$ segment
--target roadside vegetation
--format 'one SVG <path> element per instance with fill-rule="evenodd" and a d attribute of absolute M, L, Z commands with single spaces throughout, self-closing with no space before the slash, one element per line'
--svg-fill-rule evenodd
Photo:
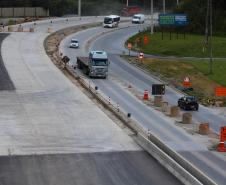
<path fill-rule="evenodd" d="M 213 64 L 213 73 L 209 75 L 209 61 L 205 59 L 209 57 L 208 37 L 211 31 L 205 32 L 206 26 L 206 21 L 209 14 L 207 7 L 207 0 L 182 0 L 178 6 L 173 11 L 173 13 L 184 13 L 187 15 L 189 24 L 184 27 L 155 27 L 155 34 L 151 35 L 149 29 L 135 35 L 128 40 L 126 44 L 131 43 L 132 45 L 132 50 L 134 50 L 148 54 L 163 56 L 175 56 L 175 59 L 155 59 L 147 58 L 141 63 L 137 58 L 128 58 L 129 62 L 130 62 L 148 71 L 162 79 L 171 85 L 183 91 L 182 84 L 183 80 L 186 76 L 190 77 L 193 89 L 193 91 L 186 91 L 187 94 L 196 96 L 203 105 L 218 105 L 226 106 L 226 98 L 218 97 L 215 96 L 215 88 L 221 86 L 226 86 L 226 36 L 225 31 L 226 25 L 225 12 L 226 0 L 213 0 L 213 45 L 213 57 L 223 59 L 214 59 Z M 199 59 L 180 59 L 176 57 L 196 57 Z"/>
<path fill-rule="evenodd" d="M 194 91 L 186 91 L 187 94 L 196 96 L 202 104 L 207 106 L 211 105 L 224 106 L 226 105 L 226 98 L 218 97 L 215 96 L 215 88 L 221 86 L 226 86 L 226 60 L 218 60 L 214 61 L 213 74 L 208 75 L 208 67 L 209 61 L 205 60 L 183 60 L 171 59 L 173 60 L 165 59 L 157 59 L 145 58 L 141 63 L 137 58 L 133 57 L 126 57 L 129 62 L 139 67 L 144 69 L 154 75 L 163 80 L 170 85 L 175 87 L 181 90 L 182 86 L 183 79 L 187 76 L 190 78 L 193 90 Z"/>
<path fill-rule="evenodd" d="M 41 7 L 48 8 L 50 11 L 50 16 L 54 16 L 73 15 L 77 14 L 78 2 L 78 0 L 3 0 L 1 1 L 0 2 L 0 7 L 28 7 L 32 6 L 37 7 Z M 83 0 L 81 1 L 82 5 L 82 15 L 99 15 L 114 14 L 118 14 L 121 12 L 122 8 L 126 6 L 127 0 Z M 150 0 L 129 0 L 129 6 L 135 5 L 138 6 L 142 7 L 145 11 L 150 12 Z M 176 2 L 177 1 L 173 0 L 167 0 L 166 3 L 166 9 L 168 10 L 172 10 L 174 6 L 175 8 Z M 162 9 L 162 0 L 155 0 L 154 2 L 155 10 Z"/>
<path fill-rule="evenodd" d="M 205 39 L 204 35 L 188 34 L 172 32 L 170 37 L 170 32 L 163 32 L 163 34 L 160 32 L 155 33 L 152 35 L 148 32 L 142 32 L 130 38 L 127 42 L 132 43 L 133 47 L 133 50 L 140 51 L 144 52 L 144 53 L 163 56 L 168 56 L 191 57 L 209 57 L 208 47 L 204 44 L 204 39 Z M 217 36 L 213 36 L 213 56 L 216 57 L 225 57 L 226 59 L 226 37 Z M 149 41 L 149 43 L 145 45 L 143 42 L 144 38 L 144 37 L 148 37 Z"/>

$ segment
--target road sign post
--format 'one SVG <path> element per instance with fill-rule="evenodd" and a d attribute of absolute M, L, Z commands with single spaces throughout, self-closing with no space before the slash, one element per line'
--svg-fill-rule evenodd
<path fill-rule="evenodd" d="M 132 44 L 130 43 L 128 43 L 127 47 L 129 51 L 129 55 L 130 57 L 130 52 L 132 48 Z"/>
<path fill-rule="evenodd" d="M 144 55 L 144 53 L 140 52 L 138 56 L 138 58 L 142 64 L 143 61 Z"/>
<path fill-rule="evenodd" d="M 189 77 L 185 77 L 183 81 L 183 87 L 186 88 L 190 88 L 191 86 L 190 78 Z"/>
<path fill-rule="evenodd" d="M 165 93 L 165 84 L 153 84 L 152 87 L 152 95 L 164 95 Z"/>

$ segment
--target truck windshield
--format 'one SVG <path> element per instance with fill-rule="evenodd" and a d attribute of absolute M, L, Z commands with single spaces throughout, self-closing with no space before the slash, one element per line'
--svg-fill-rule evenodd
<path fill-rule="evenodd" d="M 139 16 L 135 16 L 132 18 L 136 19 L 140 19 L 140 17 Z"/>
<path fill-rule="evenodd" d="M 78 41 L 76 40 L 71 40 L 71 43 L 78 43 Z"/>
<path fill-rule="evenodd" d="M 196 98 L 193 96 L 189 96 L 188 98 L 187 96 L 187 101 L 190 102 L 196 101 Z"/>
<path fill-rule="evenodd" d="M 106 59 L 96 59 L 98 60 L 93 60 L 93 66 L 107 66 L 108 63 Z"/>
<path fill-rule="evenodd" d="M 104 19 L 104 23 L 107 24 L 111 24 L 112 22 L 112 18 L 105 17 L 107 18 Z"/>

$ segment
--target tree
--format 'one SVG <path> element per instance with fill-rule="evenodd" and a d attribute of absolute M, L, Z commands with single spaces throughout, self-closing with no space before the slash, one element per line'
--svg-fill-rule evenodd
<path fill-rule="evenodd" d="M 189 23 L 188 30 L 191 32 L 195 33 L 204 34 L 205 32 L 206 13 L 207 11 L 207 0 L 183 0 L 183 1 L 180 5 L 180 6 L 175 9 L 175 12 L 180 13 L 185 13 L 187 14 L 189 19 Z M 226 24 L 226 18 L 225 20 L 226 13 L 224 9 L 225 6 L 226 8 L 226 1 L 224 0 L 213 0 L 213 33 L 216 35 L 220 35 L 225 34 Z"/>

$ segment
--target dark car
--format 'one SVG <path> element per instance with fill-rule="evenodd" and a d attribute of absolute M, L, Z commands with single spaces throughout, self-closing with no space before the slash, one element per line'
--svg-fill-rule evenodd
<path fill-rule="evenodd" d="M 195 110 L 197 111 L 199 107 L 199 105 L 196 98 L 193 96 L 183 96 L 185 97 L 181 97 L 178 101 L 178 105 L 181 109 L 188 110 Z"/>

